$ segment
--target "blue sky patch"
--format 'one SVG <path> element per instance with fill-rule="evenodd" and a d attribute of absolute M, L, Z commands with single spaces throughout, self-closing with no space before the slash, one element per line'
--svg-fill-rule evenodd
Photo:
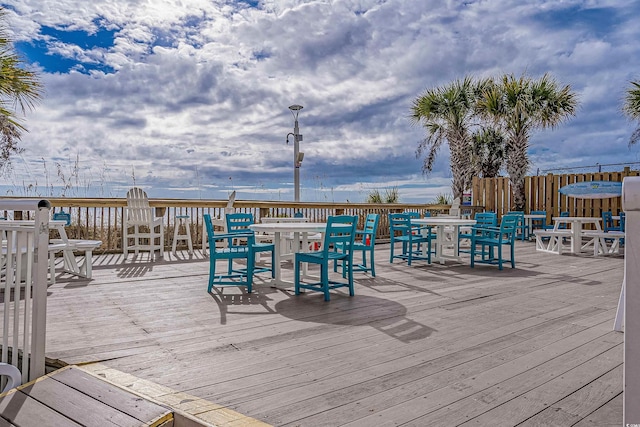
<path fill-rule="evenodd" d="M 94 34 L 81 30 L 74 30 L 60 29 L 42 25 L 40 33 L 42 38 L 28 42 L 19 42 L 15 43 L 16 50 L 22 54 L 29 62 L 38 64 L 43 67 L 46 72 L 53 73 L 69 73 L 72 69 L 86 74 L 91 70 L 98 70 L 108 73 L 113 73 L 115 69 L 105 64 L 79 61 L 50 51 L 49 44 L 54 42 L 77 46 L 84 50 L 99 49 L 108 49 L 114 46 L 114 37 L 118 29 L 107 29 L 100 26 Z M 92 21 L 97 24 L 99 20 Z"/>
<path fill-rule="evenodd" d="M 543 11 L 533 16 L 535 20 L 555 30 L 565 28 L 580 28 L 585 29 L 594 36 L 601 37 L 611 32 L 615 26 L 621 22 L 620 16 L 616 10 L 612 8 L 583 8 L 578 6 L 574 6 L 563 10 L 555 10 Z"/>

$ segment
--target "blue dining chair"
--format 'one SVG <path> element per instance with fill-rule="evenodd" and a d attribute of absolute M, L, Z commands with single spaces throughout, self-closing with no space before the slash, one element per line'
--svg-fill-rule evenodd
<path fill-rule="evenodd" d="M 542 230 L 546 229 L 546 217 L 547 213 L 546 210 L 535 210 L 530 212 L 533 215 L 545 215 L 545 218 L 532 218 L 531 221 L 531 228 L 530 233 L 534 232 L 534 230 L 538 229 L 542 229 Z"/>
<path fill-rule="evenodd" d="M 390 264 L 396 258 L 406 260 L 410 266 L 413 260 L 426 260 L 430 265 L 431 261 L 432 246 L 431 241 L 436 238 L 430 231 L 424 234 L 420 233 L 414 233 L 415 229 L 411 223 L 412 216 L 407 213 L 397 213 L 393 214 L 389 214 L 390 234 Z M 395 244 L 398 242 L 402 243 L 402 250 L 401 254 L 395 254 Z M 422 255 L 420 244 L 427 244 L 426 256 Z"/>
<path fill-rule="evenodd" d="M 209 247 L 209 258 L 210 262 L 208 292 L 212 291 L 213 287 L 218 285 L 225 286 L 246 286 L 248 294 L 252 292 L 253 269 L 254 261 L 254 254 L 251 248 L 254 237 L 252 233 L 215 234 L 210 214 L 204 214 L 203 218 L 207 232 Z M 216 269 L 216 264 L 218 260 L 228 260 L 232 262 L 235 260 L 246 260 L 247 268 L 242 270 L 235 270 L 231 267 L 225 274 L 217 274 Z M 242 245 L 235 244 L 236 240 L 241 238 L 246 239 L 248 244 Z M 227 242 L 227 247 L 216 247 L 216 241 L 223 241 Z"/>
<path fill-rule="evenodd" d="M 353 246 L 353 250 L 355 253 L 360 252 L 362 253 L 362 263 L 360 264 L 354 262 L 353 268 L 358 271 L 366 272 L 370 272 L 372 277 L 376 277 L 375 270 L 375 262 L 374 253 L 376 236 L 379 224 L 379 214 L 367 214 L 364 227 L 362 230 L 356 230 L 356 235 Z M 343 275 L 345 272 L 345 266 L 340 264 L 336 261 L 334 261 L 334 271 L 337 271 L 338 266 L 343 267 Z M 340 250 L 342 245 L 340 244 L 336 244 L 335 249 Z M 369 255 L 369 261 L 367 261 L 367 252 Z"/>
<path fill-rule="evenodd" d="M 502 217 L 500 227 L 479 227 L 476 229 L 477 233 L 471 236 L 471 261 L 470 265 L 473 269 L 475 263 L 483 263 L 497 265 L 501 271 L 505 260 L 503 256 L 503 246 L 510 246 L 510 258 L 505 261 L 510 261 L 512 268 L 515 268 L 515 241 L 520 215 L 516 214 L 508 214 Z M 475 260 L 477 256 L 481 256 L 479 260 Z"/>
<path fill-rule="evenodd" d="M 607 232 L 610 231 L 623 231 L 623 229 L 621 229 L 621 224 L 617 225 L 619 226 L 614 225 L 613 216 L 612 212 L 610 211 L 603 211 L 602 213 L 603 225 L 603 231 Z"/>
<path fill-rule="evenodd" d="M 477 228 L 489 227 L 493 227 L 497 226 L 497 214 L 494 212 L 476 212 L 474 219 L 476 221 L 475 225 L 468 229 L 468 231 L 460 232 L 458 239 L 459 243 L 463 240 L 471 240 L 471 236 L 477 233 Z M 460 252 L 470 253 L 470 250 L 463 249 L 459 249 L 459 253 Z"/>
<path fill-rule="evenodd" d="M 525 220 L 523 211 L 509 211 L 506 215 L 514 215 L 518 216 L 516 228 L 516 238 L 520 237 L 519 238 L 524 241 L 529 239 L 529 231 Z"/>
<path fill-rule="evenodd" d="M 243 235 L 248 233 L 254 236 L 252 240 L 251 249 L 254 254 L 258 254 L 262 252 L 271 252 L 271 265 L 268 267 L 257 267 L 254 262 L 254 265 L 253 273 L 271 272 L 272 279 L 275 275 L 274 271 L 275 257 L 274 243 L 258 242 L 256 240 L 255 233 L 248 227 L 254 223 L 253 213 L 230 213 L 225 215 L 225 217 L 227 228 L 227 233 L 231 236 L 238 234 Z M 233 272 L 232 264 L 233 260 L 229 258 L 229 273 Z M 234 270 L 237 272 L 242 272 L 242 270 Z M 234 239 L 232 236 L 229 240 L 230 241 Z"/>
<path fill-rule="evenodd" d="M 324 301 L 330 301 L 329 290 L 345 287 L 349 289 L 349 295 L 354 296 L 353 273 L 353 248 L 358 217 L 346 215 L 329 216 L 327 223 L 322 250 L 310 252 L 299 252 L 295 254 L 294 270 L 295 282 L 295 295 L 300 295 L 300 288 L 324 293 Z M 320 264 L 320 281 L 313 283 L 301 283 L 301 267 L 302 262 Z M 343 277 L 346 276 L 347 282 L 341 282 L 329 279 L 329 265 L 330 261 L 343 263 Z M 334 250 L 333 247 L 339 247 L 339 250 Z"/>

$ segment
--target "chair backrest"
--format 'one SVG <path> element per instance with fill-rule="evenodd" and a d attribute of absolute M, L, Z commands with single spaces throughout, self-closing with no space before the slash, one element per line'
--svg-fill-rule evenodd
<path fill-rule="evenodd" d="M 397 231 L 402 235 L 406 235 L 410 233 L 412 228 L 411 223 L 411 216 L 406 213 L 394 213 L 388 215 L 389 219 L 390 233 L 393 237 Z"/>
<path fill-rule="evenodd" d="M 613 227 L 613 215 L 611 211 L 603 211 L 602 214 L 603 224 L 603 228 L 605 232 L 611 230 Z"/>
<path fill-rule="evenodd" d="M 375 240 L 379 223 L 379 214 L 368 214 L 365 220 L 363 243 L 367 246 L 372 246 L 375 244 Z"/>
<path fill-rule="evenodd" d="M 449 211 L 449 215 L 459 217 L 460 215 L 460 206 L 461 202 L 459 197 L 458 197 L 453 200 L 453 202 Z"/>
<path fill-rule="evenodd" d="M 497 214 L 494 212 L 477 212 L 475 215 L 476 225 L 481 226 L 497 226 Z"/>
<path fill-rule="evenodd" d="M 545 228 L 546 226 L 546 214 L 547 216 L 546 210 L 534 210 L 530 212 L 533 215 L 545 215 L 545 218 L 541 218 L 537 219 L 535 218 L 531 219 L 531 223 L 533 228 Z"/>
<path fill-rule="evenodd" d="M 254 224 L 254 219 L 252 213 L 233 213 L 225 215 L 226 224 L 227 228 L 226 229 L 227 233 L 243 233 L 252 232 L 249 228 L 250 225 Z"/>
<path fill-rule="evenodd" d="M 214 229 L 211 218 L 210 213 L 209 215 L 208 213 L 203 215 L 203 219 L 206 229 L 210 247 L 215 249 L 215 241 L 213 240 L 214 234 Z"/>
<path fill-rule="evenodd" d="M 513 245 L 515 238 L 516 234 L 516 230 L 520 221 L 521 215 L 515 214 L 507 214 L 502 217 L 500 227 L 500 232 L 502 236 L 508 236 L 508 238 Z"/>
<path fill-rule="evenodd" d="M 344 215 L 328 216 L 323 247 L 324 256 L 327 257 L 329 252 L 334 250 L 334 248 L 338 248 L 345 253 L 350 252 L 354 242 L 358 218 L 357 216 Z"/>
<path fill-rule="evenodd" d="M 234 207 L 233 207 L 235 200 L 236 195 L 236 191 L 234 190 L 230 195 L 226 206 L 224 210 L 225 214 L 229 214 L 234 212 Z"/>
<path fill-rule="evenodd" d="M 53 214 L 53 220 L 62 220 L 66 221 L 67 226 L 71 224 L 71 215 L 62 210 Z"/>
<path fill-rule="evenodd" d="M 562 211 L 559 216 L 562 217 L 569 217 L 569 211 Z M 566 229 L 567 226 L 566 223 L 562 223 L 558 225 L 558 229 Z"/>
<path fill-rule="evenodd" d="M 147 195 L 145 191 L 137 187 L 132 187 L 127 193 L 127 207 L 125 207 L 125 217 L 128 224 L 133 225 L 143 225 L 151 223 L 154 218 L 154 209 L 150 207 Z"/>
<path fill-rule="evenodd" d="M 619 215 L 619 225 L 620 231 L 624 232 L 625 231 L 625 227 L 626 217 L 625 212 L 620 212 Z"/>
<path fill-rule="evenodd" d="M 10 364 L 4 363 L 0 363 L 0 376 L 6 378 L 7 382 L 4 388 L 0 392 L 3 393 L 13 388 L 17 387 L 21 385 L 22 381 L 21 373 L 18 368 Z"/>

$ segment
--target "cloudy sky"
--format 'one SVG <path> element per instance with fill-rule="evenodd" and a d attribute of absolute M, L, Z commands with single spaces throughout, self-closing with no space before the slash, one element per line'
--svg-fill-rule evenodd
<path fill-rule="evenodd" d="M 299 117 L 304 159 L 301 169 L 302 201 L 363 201 L 371 190 L 399 189 L 401 202 L 430 202 L 439 194 L 452 193 L 447 148 L 440 152 L 434 172 L 425 176 L 414 152 L 425 131 L 408 120 L 412 101 L 425 90 L 468 75 L 482 77 L 510 74 L 539 77 L 547 72 L 576 91 L 580 102 L 577 115 L 556 129 L 535 132 L 531 141 L 532 174 L 558 168 L 571 168 L 624 163 L 640 167 L 640 147 L 627 147 L 634 125 L 620 113 L 628 82 L 640 79 L 640 2 L 635 0 L 549 1 L 503 0 L 466 1 L 416 0 L 0 0 L 7 11 L 8 25 L 25 60 L 40 73 L 45 89 L 44 100 L 25 117 L 24 154 L 14 159 L 12 172 L 3 179 L 2 191 L 17 195 L 122 197 L 134 183 L 145 188 L 151 197 L 226 198 L 230 190 L 237 190 L 239 199 L 293 200 L 293 144 L 285 144 L 286 134 L 293 131 L 292 103 L 304 105 Z M 621 166 L 604 166 L 602 170 L 620 170 Z"/>

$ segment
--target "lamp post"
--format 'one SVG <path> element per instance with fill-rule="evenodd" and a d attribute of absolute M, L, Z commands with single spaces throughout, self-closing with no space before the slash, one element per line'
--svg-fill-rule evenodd
<path fill-rule="evenodd" d="M 293 135 L 294 141 L 294 201 L 299 202 L 300 200 L 300 168 L 304 155 L 305 154 L 299 151 L 299 142 L 303 140 L 303 136 L 299 132 L 298 115 L 303 106 L 295 104 L 288 107 L 292 113 L 294 118 L 294 132 L 287 135 L 287 145 L 289 135 Z"/>

